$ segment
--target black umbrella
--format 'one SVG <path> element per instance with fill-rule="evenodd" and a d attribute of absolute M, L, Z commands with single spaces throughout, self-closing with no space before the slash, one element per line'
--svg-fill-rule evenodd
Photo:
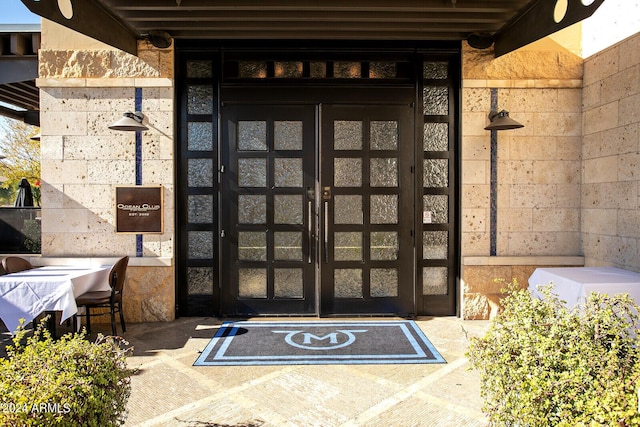
<path fill-rule="evenodd" d="M 19 190 L 17 198 L 15 202 L 15 207 L 23 207 L 34 206 L 34 204 L 31 186 L 26 178 L 23 178 L 19 185 Z"/>

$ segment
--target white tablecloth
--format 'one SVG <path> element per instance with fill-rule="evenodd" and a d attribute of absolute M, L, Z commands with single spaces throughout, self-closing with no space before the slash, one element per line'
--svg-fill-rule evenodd
<path fill-rule="evenodd" d="M 59 266 L 48 266 L 0 276 L 0 316 L 10 332 L 14 332 L 18 326 L 21 318 L 25 318 L 25 324 L 33 320 L 36 316 L 45 311 L 62 311 L 61 321 L 66 320 L 78 311 L 74 298 L 88 291 L 96 291 L 109 290 L 108 275 L 111 266 L 87 267 Z"/>
<path fill-rule="evenodd" d="M 616 294 L 627 293 L 634 299 L 636 303 L 640 304 L 640 273 L 613 267 L 568 267 L 564 268 L 537 268 L 528 280 L 529 288 L 533 295 L 540 297 L 537 286 L 553 284 L 553 293 L 558 296 L 560 300 L 565 301 L 567 306 L 571 308 L 579 304 L 584 304 L 591 292 L 605 293 L 612 296 Z"/>

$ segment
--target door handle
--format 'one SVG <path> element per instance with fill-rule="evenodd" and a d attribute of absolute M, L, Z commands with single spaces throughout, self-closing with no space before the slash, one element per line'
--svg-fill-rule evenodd
<path fill-rule="evenodd" d="M 308 202 L 308 263 L 311 264 L 312 262 L 312 253 L 313 245 L 312 238 L 313 240 L 312 223 L 313 218 L 312 207 L 312 202 L 310 199 Z"/>
<path fill-rule="evenodd" d="M 323 223 L 324 225 L 323 229 L 324 249 L 324 257 L 325 265 L 329 263 L 328 240 L 328 232 L 329 210 L 329 204 L 328 200 L 324 200 L 324 219 Z"/>

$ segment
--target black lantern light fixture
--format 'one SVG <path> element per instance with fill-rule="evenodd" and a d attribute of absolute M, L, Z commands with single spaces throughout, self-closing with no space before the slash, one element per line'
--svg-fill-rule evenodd
<path fill-rule="evenodd" d="M 123 131 L 143 131 L 148 130 L 148 127 L 143 124 L 145 117 L 143 113 L 137 111 L 133 113 L 129 111 L 123 114 L 123 117 L 118 120 L 109 126 L 109 129 Z"/>
<path fill-rule="evenodd" d="M 491 111 L 488 116 L 490 121 L 489 125 L 485 127 L 485 130 L 506 130 L 520 128 L 524 127 L 524 125 L 514 120 L 509 117 L 509 112 L 505 110 L 498 111 Z"/>

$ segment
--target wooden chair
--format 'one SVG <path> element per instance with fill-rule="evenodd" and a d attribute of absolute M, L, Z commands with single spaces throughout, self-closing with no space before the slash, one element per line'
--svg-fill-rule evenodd
<path fill-rule="evenodd" d="M 115 313 L 119 313 L 121 327 L 123 332 L 126 332 L 126 328 L 122 308 L 122 297 L 129 257 L 126 256 L 119 259 L 111 268 L 108 278 L 111 289 L 110 291 L 96 291 L 84 293 L 76 298 L 76 304 L 78 308 L 84 307 L 85 313 L 74 316 L 74 325 L 76 325 L 76 316 L 86 316 L 86 321 L 87 333 L 91 333 L 90 326 L 90 317 L 94 316 L 110 314 L 111 318 L 112 334 L 117 335 Z M 91 314 L 90 310 L 94 308 L 108 308 L 110 312 L 103 312 Z"/>
<path fill-rule="evenodd" d="M 27 260 L 23 258 L 14 256 L 8 256 L 2 259 L 1 264 L 3 269 L 7 274 L 20 272 L 21 271 L 28 270 L 33 268 L 32 264 Z"/>

